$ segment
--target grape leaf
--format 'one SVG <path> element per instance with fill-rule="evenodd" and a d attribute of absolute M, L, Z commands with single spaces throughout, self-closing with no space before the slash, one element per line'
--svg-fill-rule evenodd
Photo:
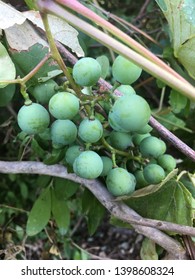
<path fill-rule="evenodd" d="M 11 84 L 9 85 L 4 88 L 0 88 L 0 107 L 2 106 L 6 106 L 12 99 L 14 95 L 15 91 L 15 84 Z"/>
<path fill-rule="evenodd" d="M 15 25 L 6 29 L 5 28 L 5 33 L 7 41 L 10 47 L 11 48 L 19 52 L 21 51 L 25 51 L 27 50 L 35 44 L 38 43 L 44 46 L 48 46 L 47 42 L 41 38 L 37 32 L 36 32 L 31 24 L 26 21 L 21 25 Z M 20 38 L 19 40 L 17 39 Z"/>
<path fill-rule="evenodd" d="M 192 208 L 192 196 L 188 190 L 184 186 L 181 182 L 178 182 L 172 179 L 165 184 L 160 187 L 157 192 L 148 193 L 147 195 L 138 197 L 131 197 L 127 200 L 125 200 L 125 203 L 144 217 L 154 219 L 162 220 L 180 224 L 192 226 L 192 217 L 193 213 Z"/>
<path fill-rule="evenodd" d="M 27 235 L 31 236 L 35 235 L 41 231 L 47 224 L 50 218 L 51 212 L 51 195 L 50 188 L 48 188 L 44 190 L 35 202 L 29 214 L 27 225 L 26 229 Z"/>
<path fill-rule="evenodd" d="M 181 110 L 185 108 L 187 104 L 187 98 L 183 95 L 182 95 L 178 92 L 174 90 L 171 90 L 171 93 L 169 97 L 169 102 L 174 113 L 176 113 L 176 114 L 181 112 Z"/>
<path fill-rule="evenodd" d="M 65 235 L 69 227 L 70 221 L 70 213 L 69 209 L 65 200 L 61 198 L 59 192 L 58 194 L 59 189 L 56 188 L 52 190 L 52 210 L 53 218 L 54 218 L 59 229 L 61 234 L 64 235 Z"/>
<path fill-rule="evenodd" d="M 19 52 L 12 50 L 11 53 L 13 61 L 14 61 L 17 68 L 17 74 L 23 77 L 26 75 L 37 66 L 37 65 L 48 53 L 48 47 L 45 47 L 39 44 L 35 44 L 27 51 L 23 51 Z M 29 88 L 32 84 L 37 84 L 40 77 L 45 77 L 49 71 L 55 70 L 59 69 L 58 65 L 51 59 L 49 59 L 40 69 L 30 80 L 28 83 Z"/>
<path fill-rule="evenodd" d="M 188 71 L 189 75 L 194 78 L 195 78 L 195 34 L 194 36 L 190 38 L 178 48 L 177 55 L 178 59 L 181 63 Z"/>
<path fill-rule="evenodd" d="M 195 1 L 193 0 L 185 0 L 184 2 L 183 0 L 182 10 L 185 16 L 186 20 L 190 23 L 195 26 Z"/>
<path fill-rule="evenodd" d="M 54 187 L 56 191 L 56 195 L 57 199 L 60 199 L 64 201 L 73 196 L 78 189 L 79 188 L 79 184 L 69 180 L 60 178 L 54 178 Z"/>
<path fill-rule="evenodd" d="M 0 65 L 4 66 L 2 67 L 0 67 L 0 88 L 3 88 L 7 86 L 7 84 L 1 84 L 1 80 L 10 80 L 15 79 L 16 74 L 16 70 L 14 64 L 11 59 L 6 49 L 0 41 Z"/>
<path fill-rule="evenodd" d="M 195 63 L 194 53 L 195 43 L 194 36 L 195 38 L 195 26 L 194 21 L 195 23 L 194 10 L 195 2 L 192 0 L 174 0 L 176 1 L 169 0 L 157 1 L 156 1 L 162 10 L 168 22 L 169 26 L 171 39 L 173 44 L 174 54 L 175 56 L 186 69 L 191 77 L 195 79 L 195 73 L 194 69 Z"/>
<path fill-rule="evenodd" d="M 85 189 L 82 199 L 82 208 L 83 212 L 87 215 L 87 222 L 89 234 L 92 235 L 94 234 L 97 228 L 100 224 L 103 218 L 105 213 L 105 209 L 102 205 L 96 198 L 94 195 L 87 190 Z"/>
<path fill-rule="evenodd" d="M 78 35 L 78 31 L 71 26 L 64 20 L 60 18 L 53 15 L 48 15 L 48 19 L 52 35 L 56 40 L 69 47 L 72 51 L 76 53 L 78 57 L 84 56 L 84 53 L 80 45 L 77 37 Z M 27 11 L 23 13 L 32 23 L 36 25 L 40 28 L 44 30 L 44 28 L 42 20 L 39 12 L 37 11 Z"/>

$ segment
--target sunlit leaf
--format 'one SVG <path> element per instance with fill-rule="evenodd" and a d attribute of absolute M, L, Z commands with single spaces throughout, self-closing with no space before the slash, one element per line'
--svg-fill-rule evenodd
<path fill-rule="evenodd" d="M 125 203 L 144 217 L 172 222 L 175 223 L 192 226 L 192 214 L 193 216 L 192 207 L 192 196 L 189 191 L 185 188 L 183 184 L 172 179 L 171 179 L 159 189 L 155 192 L 149 193 L 144 196 L 136 197 L 130 197 Z"/>
<path fill-rule="evenodd" d="M 10 80 L 15 79 L 16 73 L 16 71 L 15 66 L 10 57 L 6 49 L 0 41 L 0 66 L 1 64 L 0 71 L 0 82 L 2 81 L 5 80 Z M 0 84 L 0 88 L 3 88 L 8 85 L 6 84 Z"/>

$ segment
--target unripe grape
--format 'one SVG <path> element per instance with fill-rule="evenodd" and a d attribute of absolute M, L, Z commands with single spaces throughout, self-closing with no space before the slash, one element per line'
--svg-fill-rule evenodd
<path fill-rule="evenodd" d="M 21 130 L 30 135 L 32 134 L 36 134 L 41 133 L 48 127 L 50 120 L 49 114 L 45 108 L 41 105 L 36 103 L 32 103 L 31 105 L 25 105 L 21 107 L 18 113 L 17 119 L 19 127 L 21 128 Z"/>
<path fill-rule="evenodd" d="M 159 165 L 165 170 L 165 171 L 170 172 L 174 169 L 176 168 L 176 161 L 172 156 L 168 154 L 164 154 L 164 155 L 159 156 L 157 160 Z"/>
<path fill-rule="evenodd" d="M 95 59 L 88 57 L 84 57 L 77 61 L 73 68 L 73 77 L 75 81 L 78 85 L 85 86 L 92 86 L 96 84 L 99 79 L 101 75 L 101 67 L 99 63 Z"/>
<path fill-rule="evenodd" d="M 129 85 L 136 81 L 140 76 L 142 71 L 143 70 L 132 62 L 125 58 L 120 55 L 115 59 L 115 60 L 112 67 L 112 72 L 113 76 L 116 80 L 122 84 Z"/>
<path fill-rule="evenodd" d="M 117 168 L 113 168 L 108 174 L 106 180 L 107 190 L 115 196 L 130 195 L 135 189 L 135 182 L 133 178 L 128 171 L 122 168 L 118 167 Z"/>
<path fill-rule="evenodd" d="M 107 175 L 112 168 L 113 166 L 112 160 L 108 157 L 106 156 L 101 156 L 101 157 L 103 164 L 103 169 L 101 174 L 99 175 L 102 176 L 107 176 Z"/>
<path fill-rule="evenodd" d="M 145 180 L 144 175 L 142 170 L 138 170 L 135 172 L 136 182 L 137 180 L 136 189 L 139 189 L 144 187 L 148 185 L 148 182 Z"/>
<path fill-rule="evenodd" d="M 133 146 L 132 139 L 131 135 L 128 133 L 113 131 L 112 131 L 109 136 L 110 142 L 113 147 L 120 150 L 126 150 L 128 147 Z"/>
<path fill-rule="evenodd" d="M 140 150 L 143 156 L 146 157 L 152 157 L 157 158 L 161 155 L 165 153 L 166 149 L 166 145 L 164 141 L 161 140 L 156 137 L 152 136 L 151 136 L 142 140 L 140 144 Z"/>
<path fill-rule="evenodd" d="M 50 112 L 55 118 L 63 120 L 67 119 L 71 119 L 75 117 L 79 111 L 79 99 L 75 96 L 72 94 L 68 92 L 59 92 L 52 97 L 49 102 L 49 110 Z"/>
<path fill-rule="evenodd" d="M 139 130 L 136 132 L 139 134 L 145 134 L 149 133 L 154 129 L 148 124 L 147 124 Z"/>
<path fill-rule="evenodd" d="M 63 147 L 63 146 L 71 144 L 76 140 L 77 134 L 77 128 L 75 124 L 72 121 L 68 120 L 58 120 L 54 121 L 51 127 L 51 138 L 54 145 Z"/>
<path fill-rule="evenodd" d="M 135 133 L 134 135 L 133 133 L 132 139 L 133 143 L 137 146 L 139 146 L 142 140 L 146 138 L 151 136 L 151 134 L 150 133 L 142 134 Z"/>
<path fill-rule="evenodd" d="M 79 126 L 78 133 L 79 137 L 84 141 L 87 143 L 94 143 L 98 141 L 102 136 L 103 132 L 103 127 L 101 123 L 98 119 L 94 119 L 92 120 L 85 118 L 87 119 L 82 120 L 82 121 Z"/>
<path fill-rule="evenodd" d="M 83 152 L 83 148 L 82 147 L 77 145 L 72 145 L 74 146 L 71 146 L 67 149 L 65 157 L 67 163 L 71 165 L 72 166 L 76 158 Z"/>
<path fill-rule="evenodd" d="M 121 132 L 133 132 L 137 131 L 147 124 L 149 120 L 151 113 L 150 107 L 149 106 L 147 102 L 141 97 L 137 95 L 133 95 L 129 96 L 124 96 L 116 100 L 112 108 L 109 113 L 109 122 L 111 126 L 112 126 L 114 130 L 120 131 L 117 127 L 121 128 L 123 131 Z"/>
<path fill-rule="evenodd" d="M 52 96 L 57 92 L 55 90 L 58 85 L 57 84 L 54 80 L 49 80 L 47 81 L 39 84 L 34 87 L 32 91 L 32 95 L 34 96 L 37 101 L 43 104 L 47 104 Z"/>
<path fill-rule="evenodd" d="M 103 163 L 101 158 L 96 152 L 90 151 L 84 151 L 76 158 L 73 165 L 73 169 L 76 174 L 82 178 L 89 179 L 94 179 L 98 177 L 99 177 L 102 172 L 103 168 Z"/>
<path fill-rule="evenodd" d="M 135 90 L 129 85 L 121 85 L 115 89 L 119 91 L 122 93 L 122 97 L 123 96 L 129 96 L 133 94 L 136 94 Z M 117 99 L 121 97 L 121 96 L 117 95 L 116 91 L 115 93 L 114 91 L 113 96 Z"/>
<path fill-rule="evenodd" d="M 147 164 L 149 165 L 145 166 L 143 172 L 145 180 L 150 184 L 157 184 L 161 182 L 165 177 L 165 173 L 164 169 L 160 166 L 156 164 Z"/>

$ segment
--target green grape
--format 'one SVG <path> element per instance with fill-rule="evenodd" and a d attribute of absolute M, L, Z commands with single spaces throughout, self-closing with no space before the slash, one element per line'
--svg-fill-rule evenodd
<path fill-rule="evenodd" d="M 89 57 L 84 57 L 77 61 L 73 68 L 73 77 L 75 81 L 78 85 L 85 86 L 92 86 L 96 84 L 99 79 L 101 75 L 101 67 L 99 63 L 94 59 Z"/>
<path fill-rule="evenodd" d="M 168 154 L 164 154 L 164 155 L 159 156 L 157 160 L 159 165 L 165 170 L 165 171 L 170 172 L 174 169 L 176 168 L 176 161 L 172 156 Z"/>
<path fill-rule="evenodd" d="M 57 119 L 65 120 L 67 119 L 71 119 L 75 117 L 79 111 L 79 99 L 75 96 L 72 94 L 68 92 L 59 92 L 52 97 L 49 102 L 49 110 L 52 116 L 53 116 Z"/>
<path fill-rule="evenodd" d="M 122 97 L 123 96 L 129 96 L 133 94 L 136 94 L 135 90 L 129 85 L 121 85 L 115 89 L 119 91 L 122 93 Z M 113 95 L 115 98 L 116 99 L 120 98 L 121 96 L 117 95 L 116 91 L 115 93 L 114 91 Z"/>
<path fill-rule="evenodd" d="M 154 129 L 148 124 L 147 123 L 144 127 L 137 131 L 138 134 L 145 134 L 149 133 Z"/>
<path fill-rule="evenodd" d="M 103 169 L 101 174 L 99 175 L 102 176 L 107 176 L 107 175 L 112 168 L 113 166 L 112 160 L 108 157 L 106 156 L 101 156 L 101 157 L 103 164 Z"/>
<path fill-rule="evenodd" d="M 152 136 L 151 136 L 142 140 L 140 144 L 140 150 L 141 154 L 145 157 L 152 157 L 157 158 L 161 155 L 165 153 L 166 149 L 166 145 L 164 141 L 161 140 L 156 137 Z"/>
<path fill-rule="evenodd" d="M 131 135 L 127 133 L 115 131 L 112 131 L 110 134 L 109 138 L 110 140 L 111 145 L 115 148 L 121 150 L 126 150 L 128 147 L 133 146 L 132 139 Z"/>
<path fill-rule="evenodd" d="M 49 101 L 52 96 L 56 93 L 55 89 L 58 87 L 57 83 L 53 80 L 49 80 L 43 83 L 38 84 L 34 87 L 32 91 L 32 95 L 34 96 L 37 101 L 43 104 L 48 104 Z"/>
<path fill-rule="evenodd" d="M 0 107 L 3 107 L 7 105 L 12 99 L 14 95 L 15 91 L 15 86 L 16 88 L 15 84 L 10 84 L 3 88 L 0 88 Z"/>
<path fill-rule="evenodd" d="M 122 84 L 127 85 L 129 85 L 136 81 L 140 76 L 142 71 L 143 70 L 132 62 L 125 58 L 120 55 L 115 59 L 115 60 L 112 67 L 112 74 L 115 79 Z"/>
<path fill-rule="evenodd" d="M 63 146 L 71 144 L 76 140 L 77 134 L 77 128 L 75 124 L 72 121 L 68 120 L 57 120 L 55 121 L 54 121 L 51 127 L 51 137 L 53 144 L 59 147 L 63 147 Z"/>
<path fill-rule="evenodd" d="M 101 158 L 96 152 L 92 151 L 84 151 L 76 158 L 73 165 L 73 169 L 76 174 L 82 178 L 89 179 L 94 179 L 98 177 L 99 177 L 102 172 L 103 168 L 103 163 Z"/>
<path fill-rule="evenodd" d="M 73 164 L 76 158 L 83 152 L 83 148 L 82 147 L 77 145 L 72 145 L 74 146 L 71 146 L 67 149 L 65 157 L 67 163 L 71 165 L 72 167 L 73 165 Z"/>
<path fill-rule="evenodd" d="M 103 132 L 103 127 L 101 123 L 98 119 L 94 119 L 92 120 L 85 118 L 87 119 L 82 120 L 82 121 L 79 126 L 78 130 L 78 134 L 81 139 L 87 143 L 94 143 L 98 141 L 102 136 Z"/>
<path fill-rule="evenodd" d="M 148 185 L 148 182 L 145 180 L 144 175 L 142 170 L 138 170 L 135 172 L 136 182 L 137 180 L 136 189 L 139 189 L 144 187 Z"/>
<path fill-rule="evenodd" d="M 111 126 L 114 130 L 125 132 L 136 132 L 148 123 L 151 113 L 150 107 L 149 106 L 147 102 L 141 97 L 137 95 L 132 95 L 130 96 L 124 96 L 116 100 L 112 108 L 109 113 L 109 122 Z M 118 127 L 122 129 L 120 130 L 118 128 Z"/>
<path fill-rule="evenodd" d="M 19 127 L 21 128 L 21 130 L 30 135 L 32 134 L 36 134 L 44 132 L 44 130 L 48 127 L 50 120 L 49 114 L 45 108 L 41 105 L 36 103 L 32 103 L 31 105 L 23 105 L 20 109 L 18 113 L 17 119 Z"/>
<path fill-rule="evenodd" d="M 112 111 L 112 108 L 109 112 L 108 119 L 110 125 L 115 131 L 122 132 L 128 132 L 128 131 L 124 129 L 120 126 L 118 124 L 118 118 L 116 114 Z"/>
<path fill-rule="evenodd" d="M 152 135 L 150 133 L 142 134 L 135 133 L 132 137 L 132 139 L 133 143 L 137 146 L 139 146 L 142 140 Z"/>
<path fill-rule="evenodd" d="M 150 184 L 157 184 L 161 182 L 165 177 L 165 173 L 164 169 L 160 166 L 156 164 L 149 164 L 145 166 L 143 172 L 145 180 Z"/>
<path fill-rule="evenodd" d="M 115 196 L 130 195 L 135 189 L 135 183 L 134 179 L 127 170 L 126 170 L 122 168 L 118 167 L 113 169 L 108 173 L 106 180 L 107 190 Z"/>

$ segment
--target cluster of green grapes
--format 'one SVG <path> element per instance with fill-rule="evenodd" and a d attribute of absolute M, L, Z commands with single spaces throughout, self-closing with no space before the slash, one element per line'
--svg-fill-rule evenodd
<path fill-rule="evenodd" d="M 32 94 L 38 102 L 23 106 L 18 113 L 18 124 L 21 130 L 31 135 L 38 134 L 49 140 L 56 149 L 66 149 L 65 159 L 67 163 L 78 176 L 87 179 L 101 178 L 105 181 L 108 191 L 115 196 L 129 195 L 133 193 L 135 189 L 141 188 L 151 184 L 158 184 L 165 178 L 166 174 L 173 170 L 176 166 L 175 160 L 170 154 L 165 154 L 166 150 L 166 145 L 163 141 L 156 137 L 151 135 L 152 127 L 148 124 L 151 113 L 150 107 L 144 98 L 136 94 L 131 84 L 137 80 L 143 70 L 122 56 L 118 56 L 115 60 L 112 66 L 112 73 L 113 77 L 118 83 L 118 87 L 114 87 L 113 91 L 98 92 L 97 82 L 101 76 L 102 69 L 97 60 L 89 57 L 82 58 L 74 65 L 72 74 L 75 82 L 81 89 L 80 95 L 76 94 L 72 89 L 66 88 L 66 90 L 55 92 L 58 86 L 54 80 L 50 80 L 34 87 Z M 52 123 L 50 126 L 50 119 L 52 119 Z"/>

